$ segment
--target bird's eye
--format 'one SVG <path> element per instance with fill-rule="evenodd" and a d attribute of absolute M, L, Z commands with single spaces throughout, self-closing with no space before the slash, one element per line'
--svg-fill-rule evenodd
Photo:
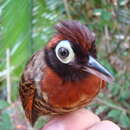
<path fill-rule="evenodd" d="M 55 52 L 57 57 L 61 62 L 66 64 L 74 60 L 74 53 L 69 41 L 67 40 L 62 40 L 64 41 L 60 41 L 57 45 L 55 49 Z"/>
<path fill-rule="evenodd" d="M 66 59 L 64 58 L 68 57 L 69 53 L 68 49 L 61 47 L 60 49 L 59 47 L 58 54 L 62 59 Z"/>

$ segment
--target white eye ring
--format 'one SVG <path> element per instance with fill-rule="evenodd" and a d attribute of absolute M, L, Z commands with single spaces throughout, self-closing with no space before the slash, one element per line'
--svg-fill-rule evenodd
<path fill-rule="evenodd" d="M 74 61 L 74 56 L 75 58 L 74 52 L 71 46 L 69 41 L 67 40 L 62 40 L 64 41 L 60 41 L 57 46 L 56 45 L 55 52 L 57 57 L 62 63 L 66 64 L 72 61 Z M 67 57 L 66 58 L 62 58 L 60 57 L 58 52 L 60 48 L 64 48 L 67 49 L 67 50 L 69 53 Z"/>

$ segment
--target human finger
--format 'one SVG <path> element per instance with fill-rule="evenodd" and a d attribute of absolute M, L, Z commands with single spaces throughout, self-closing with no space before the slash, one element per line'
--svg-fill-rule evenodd
<path fill-rule="evenodd" d="M 80 109 L 80 110 L 73 112 L 67 114 L 63 116 L 59 116 L 48 122 L 42 130 L 82 130 L 86 128 L 86 129 L 99 122 L 100 122 L 100 121 L 99 117 L 90 111 L 85 109 Z"/>
<path fill-rule="evenodd" d="M 102 121 L 97 123 L 88 129 L 87 127 L 86 130 L 121 130 L 116 124 L 111 121 L 105 120 L 106 121 Z"/>

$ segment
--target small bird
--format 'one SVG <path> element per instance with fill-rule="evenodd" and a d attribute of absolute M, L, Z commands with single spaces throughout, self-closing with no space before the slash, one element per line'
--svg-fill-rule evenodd
<path fill-rule="evenodd" d="M 100 90 L 106 86 L 106 82 L 112 82 L 114 79 L 111 73 L 97 61 L 96 52 L 95 37 L 94 33 L 89 30 L 86 26 L 77 21 L 69 20 L 67 21 L 62 21 L 58 24 L 55 25 L 56 32 L 52 38 L 46 46 L 40 50 L 35 53 L 28 62 L 23 73 L 21 77 L 19 91 L 20 96 L 24 110 L 25 110 L 25 114 L 32 126 L 34 125 L 39 116 L 46 115 L 52 116 L 59 115 L 63 115 L 63 114 L 77 110 L 85 106 L 92 101 L 93 98 L 98 94 Z"/>

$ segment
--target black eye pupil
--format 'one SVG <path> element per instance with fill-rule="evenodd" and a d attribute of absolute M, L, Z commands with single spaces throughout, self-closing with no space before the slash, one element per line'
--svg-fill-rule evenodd
<path fill-rule="evenodd" d="M 58 54 L 61 58 L 65 58 L 69 55 L 69 51 L 65 48 L 61 47 L 60 49 L 59 47 Z"/>

